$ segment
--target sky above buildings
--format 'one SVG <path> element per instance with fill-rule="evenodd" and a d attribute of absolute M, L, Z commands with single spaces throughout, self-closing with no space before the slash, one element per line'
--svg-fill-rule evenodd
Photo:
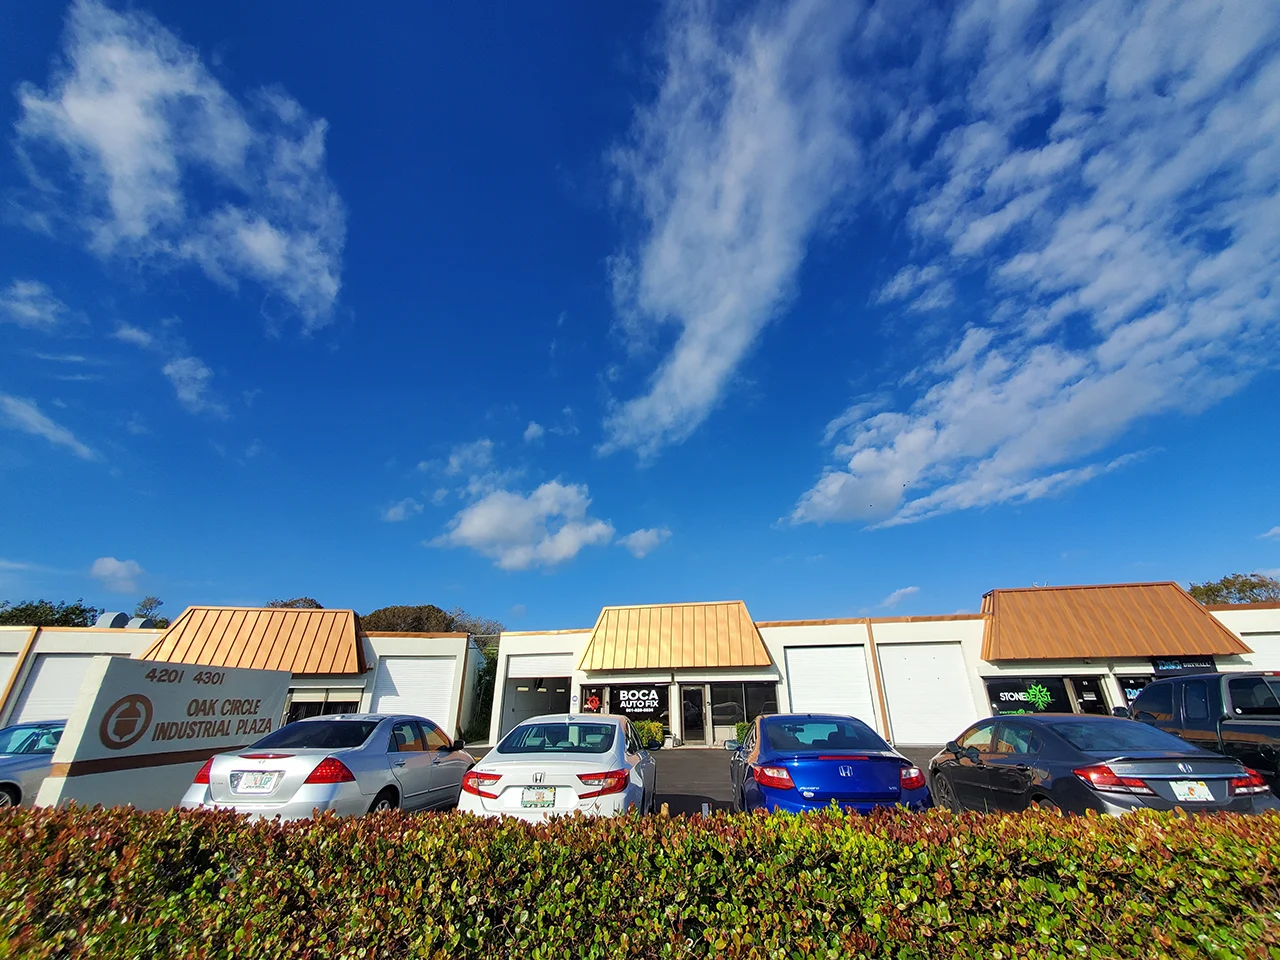
<path fill-rule="evenodd" d="M 286 3 L 8 4 L 0 18 L 0 598 L 76 599 L 129 610 L 144 593 L 162 596 L 170 613 L 192 603 L 258 603 L 299 594 L 360 611 L 395 602 L 459 605 L 522 629 L 590 625 L 602 604 L 743 598 L 758 619 L 976 611 L 983 590 L 1040 583 L 1212 579 L 1232 571 L 1280 570 L 1280 425 L 1276 414 L 1280 349 L 1280 5 L 1261 2 L 1006 4 L 796 2 L 783 5 L 691 3 L 348 6 Z"/>

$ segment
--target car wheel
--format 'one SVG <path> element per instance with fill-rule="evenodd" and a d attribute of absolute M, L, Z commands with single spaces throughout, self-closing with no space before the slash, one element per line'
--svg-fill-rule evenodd
<path fill-rule="evenodd" d="M 390 788 L 386 788 L 377 795 L 374 800 L 369 809 L 369 813 L 374 813 L 396 809 L 398 806 L 398 797 L 397 792 Z"/>
<path fill-rule="evenodd" d="M 19 805 L 19 798 L 15 790 L 9 786 L 0 787 L 0 808 L 13 807 Z"/>
<path fill-rule="evenodd" d="M 934 776 L 933 794 L 937 805 L 953 812 L 957 813 L 964 812 L 955 793 L 954 788 L 947 777 L 939 773 Z"/>
<path fill-rule="evenodd" d="M 1062 809 L 1053 800 L 1047 797 L 1041 796 L 1032 799 L 1030 804 L 1031 808 L 1041 810 L 1060 813 Z"/>

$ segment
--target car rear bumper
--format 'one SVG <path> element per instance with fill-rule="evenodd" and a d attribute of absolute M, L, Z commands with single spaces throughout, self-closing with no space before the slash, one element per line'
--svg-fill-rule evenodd
<path fill-rule="evenodd" d="M 620 794 L 580 801 L 571 808 L 539 809 L 529 809 L 498 807 L 493 802 L 463 791 L 460 796 L 457 809 L 461 812 L 487 817 L 506 817 L 540 824 L 556 817 L 572 816 L 575 812 L 587 816 L 609 817 L 621 815 L 637 804 L 634 797 Z"/>
<path fill-rule="evenodd" d="M 831 809 L 833 802 L 840 810 L 867 814 L 882 809 L 904 809 L 912 811 L 921 811 L 933 806 L 927 788 L 914 791 L 905 791 L 898 799 L 870 800 L 830 800 L 806 799 L 797 795 L 792 791 L 762 790 L 763 800 L 756 805 L 749 805 L 749 809 L 760 809 L 771 812 L 808 813 L 821 812 Z"/>
<path fill-rule="evenodd" d="M 1217 813 L 1258 814 L 1265 812 L 1280 810 L 1280 803 L 1273 794 L 1261 794 L 1237 797 L 1226 803 L 1213 803 L 1207 804 L 1187 803 L 1177 804 L 1134 797 L 1130 798 L 1117 795 L 1107 795 L 1099 793 L 1096 797 L 1094 809 L 1108 815 L 1119 816 L 1143 810 L 1170 811 L 1176 809 L 1192 814 Z"/>
<path fill-rule="evenodd" d="M 342 816 L 365 814 L 369 809 L 371 798 L 361 793 L 356 783 L 345 783 L 334 785 L 306 785 L 287 802 L 254 802 L 250 800 L 216 801 L 210 798 L 208 788 L 197 784 L 190 787 L 180 803 L 180 808 L 192 810 L 227 810 L 257 818 L 279 818 L 283 820 L 307 819 L 327 812 Z"/>

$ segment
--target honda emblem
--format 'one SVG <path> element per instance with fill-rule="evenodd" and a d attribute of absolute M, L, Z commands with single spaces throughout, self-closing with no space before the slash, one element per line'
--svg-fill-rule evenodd
<path fill-rule="evenodd" d="M 848 778 L 852 777 L 854 773 L 854 768 L 850 765 L 841 765 L 838 769 L 840 776 Z"/>
<path fill-rule="evenodd" d="M 536 784 L 543 784 L 545 777 L 545 772 L 537 772 L 533 774 L 533 782 Z"/>

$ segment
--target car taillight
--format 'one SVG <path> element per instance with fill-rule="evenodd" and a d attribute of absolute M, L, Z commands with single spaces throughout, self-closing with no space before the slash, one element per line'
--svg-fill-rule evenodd
<path fill-rule="evenodd" d="M 196 774 L 192 784 L 204 784 L 206 785 L 210 783 L 210 773 L 213 762 L 213 758 L 209 758 L 202 766 Z"/>
<path fill-rule="evenodd" d="M 916 790 L 926 785 L 926 779 L 924 774 L 918 767 L 912 766 L 906 766 L 901 768 L 900 774 L 901 788 L 904 790 Z"/>
<path fill-rule="evenodd" d="M 355 781 L 355 777 L 346 765 L 336 758 L 328 757 L 321 761 L 303 782 L 307 784 L 329 784 Z"/>
<path fill-rule="evenodd" d="M 495 783 L 501 778 L 501 774 L 480 772 L 471 769 L 465 773 L 461 786 L 463 792 L 489 799 L 497 799 L 499 795 L 482 789 Z"/>
<path fill-rule="evenodd" d="M 579 795 L 579 799 L 585 799 L 605 795 L 624 792 L 629 782 L 630 776 L 629 769 L 620 769 L 606 773 L 578 775 L 578 779 L 585 785 L 596 789 Z"/>
<path fill-rule="evenodd" d="M 1233 796 L 1263 794 L 1269 792 L 1269 787 L 1264 778 L 1257 771 L 1250 768 L 1245 768 L 1245 776 L 1231 779 L 1229 793 Z"/>
<path fill-rule="evenodd" d="M 1107 792 L 1154 795 L 1154 792 L 1142 778 L 1119 776 L 1105 764 L 1099 764 L 1072 770 L 1075 774 L 1096 790 Z"/>
<path fill-rule="evenodd" d="M 794 789 L 794 783 L 787 768 L 778 766 L 758 766 L 752 768 L 752 774 L 755 781 L 762 786 L 778 789 Z"/>

